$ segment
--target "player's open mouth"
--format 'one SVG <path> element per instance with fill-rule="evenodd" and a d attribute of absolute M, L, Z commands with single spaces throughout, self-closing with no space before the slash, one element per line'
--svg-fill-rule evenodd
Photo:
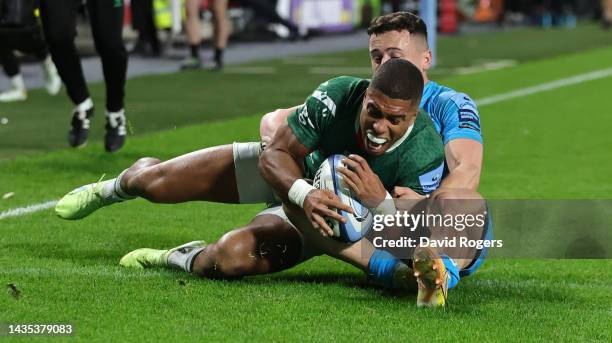
<path fill-rule="evenodd" d="M 366 138 L 367 136 L 366 142 L 368 150 L 372 151 L 373 152 L 378 152 L 382 151 L 384 146 L 388 141 L 388 139 L 380 137 L 375 136 L 372 132 L 368 131 L 366 133 Z"/>

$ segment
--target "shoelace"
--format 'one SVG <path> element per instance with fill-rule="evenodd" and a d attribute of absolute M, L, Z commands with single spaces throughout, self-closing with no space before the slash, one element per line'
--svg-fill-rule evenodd
<path fill-rule="evenodd" d="M 79 200 L 78 205 L 79 208 L 82 208 L 84 204 L 90 203 L 97 198 L 97 200 L 102 200 L 101 196 L 98 195 L 99 190 L 101 189 L 102 185 L 101 183 L 105 176 L 105 174 L 103 174 L 96 183 L 93 187 L 93 191 L 88 194 L 87 197 L 79 197 L 78 200 Z"/>

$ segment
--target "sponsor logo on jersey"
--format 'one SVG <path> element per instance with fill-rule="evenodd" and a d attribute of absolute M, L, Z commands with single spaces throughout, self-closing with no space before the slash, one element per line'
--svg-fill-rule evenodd
<path fill-rule="evenodd" d="M 309 117 L 308 109 L 306 104 L 303 104 L 301 108 L 298 113 L 298 119 L 301 125 L 305 126 L 309 126 L 314 129 L 314 125 Z"/>
<path fill-rule="evenodd" d="M 471 124 L 467 123 L 461 123 L 459 126 L 459 128 L 466 129 L 470 129 L 475 131 L 479 133 L 480 133 L 480 129 Z"/>
<path fill-rule="evenodd" d="M 335 116 L 336 110 L 336 105 L 332 99 L 328 96 L 326 91 L 316 90 L 312 93 L 312 97 L 316 99 L 322 103 L 325 107 L 321 113 L 323 117 L 327 116 L 329 114 L 333 116 Z"/>
<path fill-rule="evenodd" d="M 458 112 L 458 117 L 460 122 L 473 122 L 477 124 L 478 126 L 479 122 L 479 118 L 475 111 L 465 108 L 461 108 Z"/>
<path fill-rule="evenodd" d="M 429 172 L 419 176 L 419 181 L 424 193 L 430 193 L 437 189 L 440 184 L 444 168 L 444 161 L 440 165 L 440 166 Z"/>

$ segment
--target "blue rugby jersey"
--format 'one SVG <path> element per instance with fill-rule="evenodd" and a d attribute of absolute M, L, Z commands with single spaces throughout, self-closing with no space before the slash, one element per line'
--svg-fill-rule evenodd
<path fill-rule="evenodd" d="M 473 139 L 483 144 L 481 132 L 479 113 L 473 100 L 467 95 L 456 91 L 450 88 L 440 85 L 433 81 L 429 81 L 425 86 L 420 106 L 424 110 L 429 114 L 435 125 L 436 129 L 440 134 L 445 144 L 454 139 L 463 138 Z"/>

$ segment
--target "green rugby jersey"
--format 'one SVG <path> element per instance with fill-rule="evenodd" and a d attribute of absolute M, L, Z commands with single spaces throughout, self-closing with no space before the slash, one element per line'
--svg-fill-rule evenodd
<path fill-rule="evenodd" d="M 359 121 L 360 112 L 365 93 L 370 81 L 365 79 L 343 76 L 324 82 L 307 99 L 305 103 L 297 108 L 288 118 L 288 124 L 296 137 L 302 144 L 313 151 L 304 161 L 305 173 L 306 178 L 313 178 L 321 163 L 331 154 L 357 154 L 365 158 L 372 169 L 378 176 L 387 190 L 391 192 L 394 186 L 408 187 L 420 194 L 430 193 L 440 185 L 444 167 L 444 145 L 428 114 L 420 110 L 411 131 L 401 138 L 381 156 L 369 156 L 361 147 Z"/>

